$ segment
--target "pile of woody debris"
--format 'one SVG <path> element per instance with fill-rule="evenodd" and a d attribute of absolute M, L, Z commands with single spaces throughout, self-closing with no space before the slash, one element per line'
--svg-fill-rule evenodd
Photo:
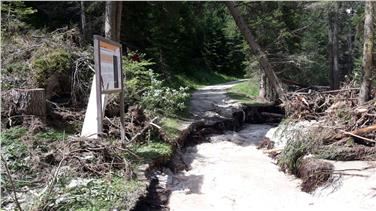
<path fill-rule="evenodd" d="M 323 141 L 327 144 L 347 140 L 351 137 L 356 143 L 372 147 L 375 146 L 376 140 L 376 100 L 374 98 L 363 105 L 358 105 L 358 98 L 359 88 L 356 88 L 355 82 L 349 82 L 340 89 L 339 90 L 321 91 L 317 91 L 310 89 L 302 89 L 294 92 L 290 92 L 287 98 L 283 105 L 286 111 L 286 115 L 295 120 L 316 120 L 322 123 L 323 127 L 331 131 Z"/>

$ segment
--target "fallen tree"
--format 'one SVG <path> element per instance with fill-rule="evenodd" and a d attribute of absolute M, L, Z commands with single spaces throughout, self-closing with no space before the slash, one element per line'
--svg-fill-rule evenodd
<path fill-rule="evenodd" d="M 240 12 L 233 1 L 226 1 L 225 3 L 230 13 L 234 19 L 238 28 L 245 38 L 247 42 L 250 47 L 259 58 L 259 61 L 261 65 L 261 69 L 264 71 L 266 76 L 272 87 L 278 96 L 283 102 L 285 98 L 285 92 L 280 81 L 276 75 L 269 61 L 267 56 L 262 50 L 258 43 L 256 41 L 254 37 L 243 18 L 240 13 Z"/>

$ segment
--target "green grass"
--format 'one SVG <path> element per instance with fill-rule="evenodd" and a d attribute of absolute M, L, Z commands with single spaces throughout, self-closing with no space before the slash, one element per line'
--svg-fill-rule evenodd
<path fill-rule="evenodd" d="M 252 104 L 257 103 L 257 97 L 259 93 L 259 84 L 257 81 L 253 80 L 249 80 L 242 82 L 234 86 L 228 91 L 228 95 L 233 99 L 245 104 Z"/>
<path fill-rule="evenodd" d="M 167 143 L 161 142 L 153 142 L 143 145 L 136 146 L 134 151 L 135 153 L 136 154 L 141 157 L 147 161 L 149 161 L 160 158 L 166 158 L 171 156 L 172 154 L 172 152 L 171 145 Z"/>
<path fill-rule="evenodd" d="M 175 75 L 171 82 L 173 86 L 186 86 L 193 90 L 199 88 L 203 86 L 218 84 L 219 84 L 239 79 L 239 77 L 225 75 L 225 74 L 207 70 L 193 70 L 188 73 L 183 73 Z"/>
<path fill-rule="evenodd" d="M 181 130 L 181 126 L 182 126 L 184 122 L 177 117 L 166 117 L 162 119 L 161 124 L 162 127 L 166 134 L 168 139 L 171 140 L 173 140 L 179 137 Z"/>
<path fill-rule="evenodd" d="M 41 132 L 36 135 L 37 140 L 38 139 L 42 139 L 48 141 L 52 141 L 65 140 L 67 137 L 67 133 L 66 135 L 65 131 L 61 131 L 53 130 L 54 129 L 45 132 Z"/>

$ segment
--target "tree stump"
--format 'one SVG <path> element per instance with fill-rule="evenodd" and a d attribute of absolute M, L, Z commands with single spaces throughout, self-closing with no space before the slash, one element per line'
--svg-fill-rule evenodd
<path fill-rule="evenodd" d="M 45 90 L 41 88 L 36 89 L 13 89 L 9 92 L 3 93 L 2 99 L 3 107 L 2 116 L 6 116 L 9 121 L 10 127 L 14 118 L 22 117 L 21 118 L 22 123 L 29 126 L 37 123 L 40 125 L 44 125 L 46 122 L 46 105 Z"/>

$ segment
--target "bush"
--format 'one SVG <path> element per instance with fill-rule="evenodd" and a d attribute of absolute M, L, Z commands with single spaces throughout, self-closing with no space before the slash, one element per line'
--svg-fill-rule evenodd
<path fill-rule="evenodd" d="M 125 82 L 128 94 L 127 95 L 131 104 L 138 102 L 147 110 L 155 114 L 172 115 L 182 111 L 186 108 L 185 104 L 189 96 L 187 87 L 180 87 L 177 89 L 165 86 L 165 81 L 159 79 L 160 75 L 148 68 L 155 63 L 145 59 L 143 54 L 139 55 L 132 51 L 128 56 L 123 58 L 124 70 L 126 74 L 127 78 Z"/>
<path fill-rule="evenodd" d="M 37 85 L 43 87 L 45 86 L 45 82 L 48 77 L 55 73 L 65 73 L 71 69 L 72 60 L 71 59 L 71 54 L 64 50 L 57 50 L 44 55 L 42 55 L 32 61 L 32 67 L 35 71 L 35 78 Z"/>
<path fill-rule="evenodd" d="M 150 75 L 151 77 L 151 84 L 143 94 L 140 102 L 143 107 L 150 111 L 154 113 L 159 113 L 167 115 L 172 115 L 182 111 L 186 108 L 185 104 L 189 96 L 187 87 L 181 87 L 177 89 L 172 88 L 163 86 L 163 81 L 157 79 L 155 74 L 152 71 Z"/>
<path fill-rule="evenodd" d="M 140 93 L 144 92 L 146 87 L 150 86 L 151 82 L 150 80 L 151 76 L 151 70 L 149 67 L 155 64 L 149 60 L 144 59 L 145 54 L 139 54 L 136 52 L 130 52 L 128 55 L 123 57 L 123 71 L 126 76 L 126 80 L 125 84 L 128 93 L 128 97 L 132 100 L 140 100 Z M 133 60 L 137 57 L 137 60 Z"/>

